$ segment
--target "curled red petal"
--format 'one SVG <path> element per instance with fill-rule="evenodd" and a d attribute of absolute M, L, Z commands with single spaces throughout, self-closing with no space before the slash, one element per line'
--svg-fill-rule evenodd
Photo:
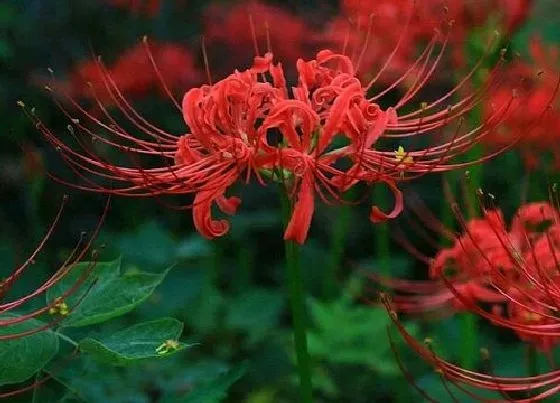
<path fill-rule="evenodd" d="M 211 212 L 212 204 L 215 200 L 221 210 L 229 214 L 233 214 L 241 201 L 234 197 L 229 199 L 225 198 L 223 194 L 216 194 L 216 191 L 201 191 L 196 194 L 193 207 L 193 219 L 196 230 L 207 239 L 211 239 L 225 235 L 230 230 L 230 225 L 228 221 L 223 219 L 219 220 L 212 219 Z"/>
<path fill-rule="evenodd" d="M 393 194 L 395 198 L 395 203 L 393 208 L 390 213 L 385 213 L 376 206 L 372 206 L 370 214 L 370 219 L 373 223 L 377 223 L 396 218 L 400 214 L 403 209 L 403 196 L 401 191 L 397 187 L 394 182 L 386 180 L 379 180 L 387 185 Z"/>
<path fill-rule="evenodd" d="M 234 197 L 226 198 L 225 196 L 221 195 L 216 200 L 217 203 L 221 211 L 227 214 L 231 215 L 235 214 L 241 202 L 241 201 L 238 197 Z"/>

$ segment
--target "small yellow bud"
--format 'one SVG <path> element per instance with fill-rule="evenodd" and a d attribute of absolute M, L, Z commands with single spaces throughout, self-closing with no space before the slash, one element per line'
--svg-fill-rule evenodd
<path fill-rule="evenodd" d="M 67 316 L 70 312 L 68 305 L 60 298 L 56 298 L 55 301 L 54 305 L 49 308 L 49 314 L 53 315 L 58 314 L 62 316 Z"/>
<path fill-rule="evenodd" d="M 401 163 L 408 164 L 412 164 L 413 162 L 413 157 L 407 154 L 405 151 L 403 146 L 399 146 L 397 150 L 396 152 L 395 150 L 395 158 L 396 162 Z"/>
<path fill-rule="evenodd" d="M 177 350 L 181 347 L 179 342 L 175 340 L 169 339 L 156 348 L 156 353 L 159 355 L 164 355 Z"/>

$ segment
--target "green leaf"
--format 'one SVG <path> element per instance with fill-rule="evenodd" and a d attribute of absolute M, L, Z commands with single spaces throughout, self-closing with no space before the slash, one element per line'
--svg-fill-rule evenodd
<path fill-rule="evenodd" d="M 256 342 L 263 339 L 277 324 L 281 313 L 284 308 L 285 300 L 284 295 L 276 290 L 270 290 L 259 288 L 253 288 L 241 294 L 228 304 L 229 311 L 226 317 L 226 326 L 232 329 L 241 330 L 247 333 L 249 337 L 249 342 Z"/>
<path fill-rule="evenodd" d="M 356 305 L 355 306 L 345 292 L 338 300 L 328 303 L 324 303 L 317 301 L 311 301 L 311 316 L 315 325 L 314 331 L 308 334 L 308 343 L 310 354 L 335 364 L 359 364 L 364 365 L 386 376 L 396 376 L 401 373 L 392 352 L 386 330 L 391 322 L 385 309 Z M 409 329 L 412 333 L 415 329 Z"/>
<path fill-rule="evenodd" d="M 183 324 L 178 320 L 171 318 L 163 318 L 156 320 L 137 324 L 108 336 L 99 339 L 87 338 L 81 341 L 79 345 L 81 351 L 89 354 L 95 359 L 99 361 L 115 365 L 125 365 L 132 364 L 145 359 L 165 357 L 183 350 L 190 345 L 179 343 L 175 345 L 171 343 L 167 353 L 161 348 L 167 342 L 177 342 L 183 330 Z"/>
<path fill-rule="evenodd" d="M 35 373 L 43 368 L 55 355 L 58 351 L 59 347 L 59 340 L 55 333 L 50 330 L 45 330 L 40 332 L 11 340 L 4 340 L 0 341 L 0 385 L 22 382 L 32 377 Z M 44 326 L 44 323 L 35 319 L 29 319 L 16 324 L 0 326 L 0 336 L 13 335 L 29 331 Z M 0 319 L 4 321 L 17 318 L 17 315 L 5 313 L 0 315 Z"/>
<path fill-rule="evenodd" d="M 64 302 L 73 310 L 61 324 L 65 327 L 78 327 L 92 325 L 106 321 L 129 312 L 149 297 L 163 280 L 167 274 L 169 269 L 159 274 L 131 272 L 120 275 L 120 259 L 112 262 L 97 263 L 93 272 L 84 283 L 77 292 L 72 293 Z M 76 281 L 95 263 L 83 262 L 76 265 L 68 275 L 49 290 L 47 294 L 47 301 L 50 302 L 61 295 L 76 283 Z"/>
<path fill-rule="evenodd" d="M 230 387 L 244 375 L 247 370 L 247 364 L 243 364 L 236 368 L 227 372 L 193 390 L 182 402 L 185 403 L 215 403 L 220 402 L 227 397 L 227 393 Z M 167 399 L 163 399 L 163 403 L 169 403 L 177 401 L 170 395 Z"/>
<path fill-rule="evenodd" d="M 117 247 L 127 260 L 141 267 L 161 267 L 169 264 L 175 258 L 177 243 L 168 231 L 159 222 L 151 220 L 143 224 L 134 232 L 115 235 L 114 242 Z"/>

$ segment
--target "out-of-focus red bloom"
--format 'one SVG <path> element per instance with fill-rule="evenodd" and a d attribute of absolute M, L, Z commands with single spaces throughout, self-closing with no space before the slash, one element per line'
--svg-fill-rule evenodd
<path fill-rule="evenodd" d="M 557 48 L 553 47 L 546 48 L 538 39 L 534 39 L 529 49 L 535 65 L 531 65 L 520 61 L 516 62 L 505 75 L 504 79 L 512 82 L 520 77 L 524 80 L 516 92 L 515 104 L 522 106 L 522 113 L 512 114 L 500 128 L 492 135 L 487 137 L 483 142 L 490 147 L 501 147 L 519 134 L 522 127 L 526 127 L 526 122 L 540 115 L 541 124 L 529 131 L 517 145 L 523 156 L 526 166 L 530 169 L 535 169 L 543 155 L 550 154 L 554 157 L 556 167 L 560 167 L 560 106 L 558 102 L 550 103 L 550 94 L 556 90 L 555 76 L 560 70 L 560 60 Z M 493 92 L 485 104 L 486 113 L 493 113 L 493 105 L 500 105 L 508 95 L 502 88 Z M 546 113 L 542 114 L 544 109 L 548 109 Z"/>
<path fill-rule="evenodd" d="M 361 44 L 365 41 L 372 42 L 367 51 L 361 55 L 361 71 L 366 76 L 373 74 L 382 67 L 382 62 L 392 55 L 391 62 L 382 80 L 391 81 L 402 74 L 415 61 L 418 49 L 427 45 L 434 37 L 434 32 L 442 29 L 442 22 L 451 22 L 451 27 L 444 27 L 450 32 L 446 38 L 453 46 L 452 58 L 455 64 L 461 67 L 465 65 L 464 54 L 464 44 L 474 29 L 482 26 L 493 16 L 501 16 L 500 25 L 506 35 L 510 35 L 527 17 L 532 4 L 532 0 L 518 0 L 514 1 L 504 0 L 425 0 L 417 2 L 406 0 L 341 0 L 342 15 L 332 20 L 325 32 L 326 39 L 331 46 L 352 49 L 355 53 L 362 48 Z M 349 31 L 346 22 L 349 18 L 355 22 L 356 29 Z"/>
<path fill-rule="evenodd" d="M 225 214 L 233 214 L 240 203 L 239 199 L 226 197 L 227 188 L 239 181 L 248 182 L 253 177 L 263 184 L 267 176 L 285 182 L 295 200 L 293 213 L 284 237 L 303 244 L 307 236 L 317 196 L 325 202 L 341 201 L 341 194 L 358 183 L 386 185 L 394 194 L 395 205 L 388 214 L 373 206 L 369 219 L 378 222 L 396 217 L 402 209 L 402 196 L 397 184 L 434 171 L 442 172 L 489 159 L 492 153 L 476 161 L 455 163 L 455 158 L 461 156 L 494 129 L 511 110 L 508 101 L 490 117 L 475 127 L 463 128 L 462 117 L 479 102 L 482 92 L 467 92 L 462 99 L 451 105 L 445 105 L 465 85 L 472 73 L 442 97 L 431 102 L 421 102 L 418 108 L 407 113 L 402 112 L 431 78 L 440 57 L 430 58 L 436 44 L 432 43 L 431 51 L 423 52 L 413 67 L 385 90 L 370 96 L 370 88 L 374 80 L 363 84 L 356 76 L 356 61 L 345 55 L 326 50 L 320 51 L 312 61 L 298 59 L 296 66 L 298 78 L 296 87 L 288 88 L 282 64 L 274 64 L 271 52 L 256 58 L 248 70 L 234 73 L 213 85 L 207 85 L 187 91 L 179 108 L 188 127 L 187 134 L 171 134 L 145 120 L 123 96 L 116 81 L 100 66 L 111 100 L 137 131 L 133 135 L 102 107 L 103 117 L 93 116 L 66 93 L 67 102 L 73 107 L 72 112 L 59 104 L 72 123 L 75 146 L 57 136 L 33 114 L 28 114 L 42 134 L 59 152 L 83 183 L 74 186 L 91 191 L 143 197 L 171 194 L 194 195 L 193 214 L 195 226 L 207 238 L 224 235 L 229 229 L 228 221 L 212 219 L 211 208 L 214 201 Z M 384 109 L 377 103 L 379 99 L 414 71 L 412 85 L 392 107 Z M 114 147 L 133 162 L 128 165 L 109 161 L 89 145 L 83 135 L 94 140 L 94 145 Z M 398 150 L 383 148 L 381 141 L 416 138 L 431 140 L 428 145 L 407 152 L 400 146 Z M 144 157 L 159 159 L 149 163 L 150 168 L 144 167 Z M 490 76 L 488 86 L 495 84 L 495 70 Z M 455 127 L 454 131 L 443 133 L 449 127 Z M 99 183 L 96 179 L 112 182 Z"/>
<path fill-rule="evenodd" d="M 158 89 L 164 94 L 160 80 L 156 73 L 149 53 L 142 42 L 125 51 L 105 72 L 99 68 L 99 63 L 95 60 L 87 60 L 78 65 L 71 74 L 67 82 L 52 84 L 55 90 L 59 88 L 76 98 L 83 99 L 97 99 L 103 104 L 107 106 L 115 103 L 106 76 L 110 76 L 122 92 L 131 98 L 139 98 L 145 96 L 153 89 Z M 171 89 L 183 90 L 201 82 L 201 73 L 196 69 L 194 59 L 189 50 L 171 43 L 155 43 L 150 45 L 151 55 L 164 82 Z"/>
<path fill-rule="evenodd" d="M 550 203 L 532 203 L 521 206 L 508 229 L 499 210 L 485 211 L 483 219 L 474 219 L 464 224 L 464 234 L 456 236 L 452 247 L 441 250 L 429 263 L 429 276 L 433 281 L 421 283 L 398 280 L 381 280 L 386 284 L 396 289 L 414 294 L 410 296 L 395 296 L 393 310 L 409 312 L 420 312 L 442 308 L 446 306 L 461 310 L 470 310 L 480 314 L 498 325 L 508 327 L 517 333 L 522 340 L 533 343 L 539 350 L 548 351 L 560 341 L 560 323 L 556 314 L 560 307 L 560 211 Z M 485 311 L 480 308 L 481 302 L 491 307 Z"/>
<path fill-rule="evenodd" d="M 286 66 L 293 66 L 298 59 L 312 57 L 316 49 L 316 40 L 312 34 L 309 26 L 303 18 L 276 6 L 268 5 L 256 0 L 248 0 L 229 5 L 214 2 L 208 6 L 204 13 L 204 35 L 210 53 L 212 73 L 220 77 L 227 75 L 235 68 L 244 68 L 250 66 L 256 53 L 272 51 L 277 59 L 282 61 Z M 214 54 L 216 54 L 216 62 L 213 62 Z"/>

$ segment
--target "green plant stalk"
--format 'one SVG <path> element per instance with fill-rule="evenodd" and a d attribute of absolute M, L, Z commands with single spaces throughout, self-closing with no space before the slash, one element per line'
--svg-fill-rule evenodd
<path fill-rule="evenodd" d="M 305 293 L 301 269 L 299 251 L 299 246 L 292 241 L 286 241 L 285 246 L 286 250 L 287 268 L 287 277 L 291 303 L 292 316 L 294 331 L 294 340 L 296 352 L 297 365 L 300 382 L 301 401 L 304 403 L 312 403 L 312 397 L 311 367 L 307 344 L 306 331 Z"/>
<path fill-rule="evenodd" d="M 331 234 L 331 241 L 329 257 L 328 261 L 329 267 L 323 278 L 323 297 L 327 300 L 333 299 L 336 295 L 337 287 L 337 278 L 340 268 L 344 251 L 346 235 L 348 230 L 351 214 L 350 205 L 344 204 L 338 208 L 338 213 Z"/>
<path fill-rule="evenodd" d="M 460 330 L 462 338 L 462 343 L 460 357 L 460 362 L 463 367 L 469 369 L 474 368 L 478 360 L 479 355 L 477 350 L 478 340 L 477 333 L 478 321 L 478 317 L 471 313 L 465 313 L 460 316 Z M 482 185 L 482 167 L 478 165 L 469 169 L 469 181 L 464 189 L 464 193 L 467 209 L 467 219 L 473 219 L 477 217 L 478 207 L 479 203 L 476 192 Z M 483 154 L 480 146 L 475 146 L 468 154 L 468 160 L 476 160 Z M 478 111 L 474 111 L 477 116 L 479 115 Z"/>
<path fill-rule="evenodd" d="M 238 257 L 238 264 L 240 269 L 239 274 L 235 276 L 235 287 L 239 290 L 244 290 L 250 284 L 253 273 L 254 259 L 253 251 L 248 248 L 240 246 L 238 252 L 237 259 Z"/>
<path fill-rule="evenodd" d="M 535 346 L 531 344 L 527 344 L 525 347 L 525 352 L 526 364 L 528 372 L 528 376 L 533 377 L 539 375 L 539 370 L 538 355 Z M 528 391 L 527 396 L 528 398 L 532 398 L 533 394 Z"/>
<path fill-rule="evenodd" d="M 528 373 L 529 376 L 533 377 L 538 375 L 539 373 L 538 357 L 536 348 L 532 345 L 527 343 L 526 348 L 526 358 Z"/>
<path fill-rule="evenodd" d="M 305 293 L 300 261 L 300 247 L 294 241 L 285 241 L 285 246 L 287 277 L 287 282 L 291 305 L 293 328 L 293 333 L 300 386 L 300 395 L 302 403 L 312 403 L 312 382 L 310 357 L 308 352 L 306 332 L 306 325 L 307 319 L 305 305 Z M 281 199 L 284 221 L 287 225 L 290 215 L 290 204 L 287 195 L 282 190 Z"/>
<path fill-rule="evenodd" d="M 375 230 L 376 234 L 374 242 L 375 242 L 376 259 L 378 263 L 379 270 L 381 275 L 388 276 L 390 273 L 390 269 L 389 264 L 391 255 L 390 248 L 390 237 L 389 228 L 387 223 L 375 224 Z M 375 204 L 383 205 L 387 204 L 387 194 L 381 186 L 374 187 L 373 195 Z"/>
<path fill-rule="evenodd" d="M 459 325 L 461 337 L 460 356 L 460 365 L 465 368 L 473 368 L 477 362 L 478 352 L 476 351 L 477 343 L 477 317 L 469 313 L 464 313 L 459 315 Z M 440 219 L 445 228 L 453 229 L 454 225 L 454 214 L 443 201 L 440 215 Z M 456 177 L 454 172 L 449 172 L 446 179 L 451 187 L 450 191 L 453 192 L 455 188 L 454 186 Z M 470 192 L 465 192 L 466 201 L 469 206 L 474 202 L 473 197 L 476 197 L 472 191 Z M 475 175 L 471 172 L 470 180 L 473 185 L 479 180 L 478 174 L 475 170 Z M 449 246 L 447 238 L 443 237 L 441 241 L 442 245 Z M 474 212 L 469 208 L 469 215 Z"/>

